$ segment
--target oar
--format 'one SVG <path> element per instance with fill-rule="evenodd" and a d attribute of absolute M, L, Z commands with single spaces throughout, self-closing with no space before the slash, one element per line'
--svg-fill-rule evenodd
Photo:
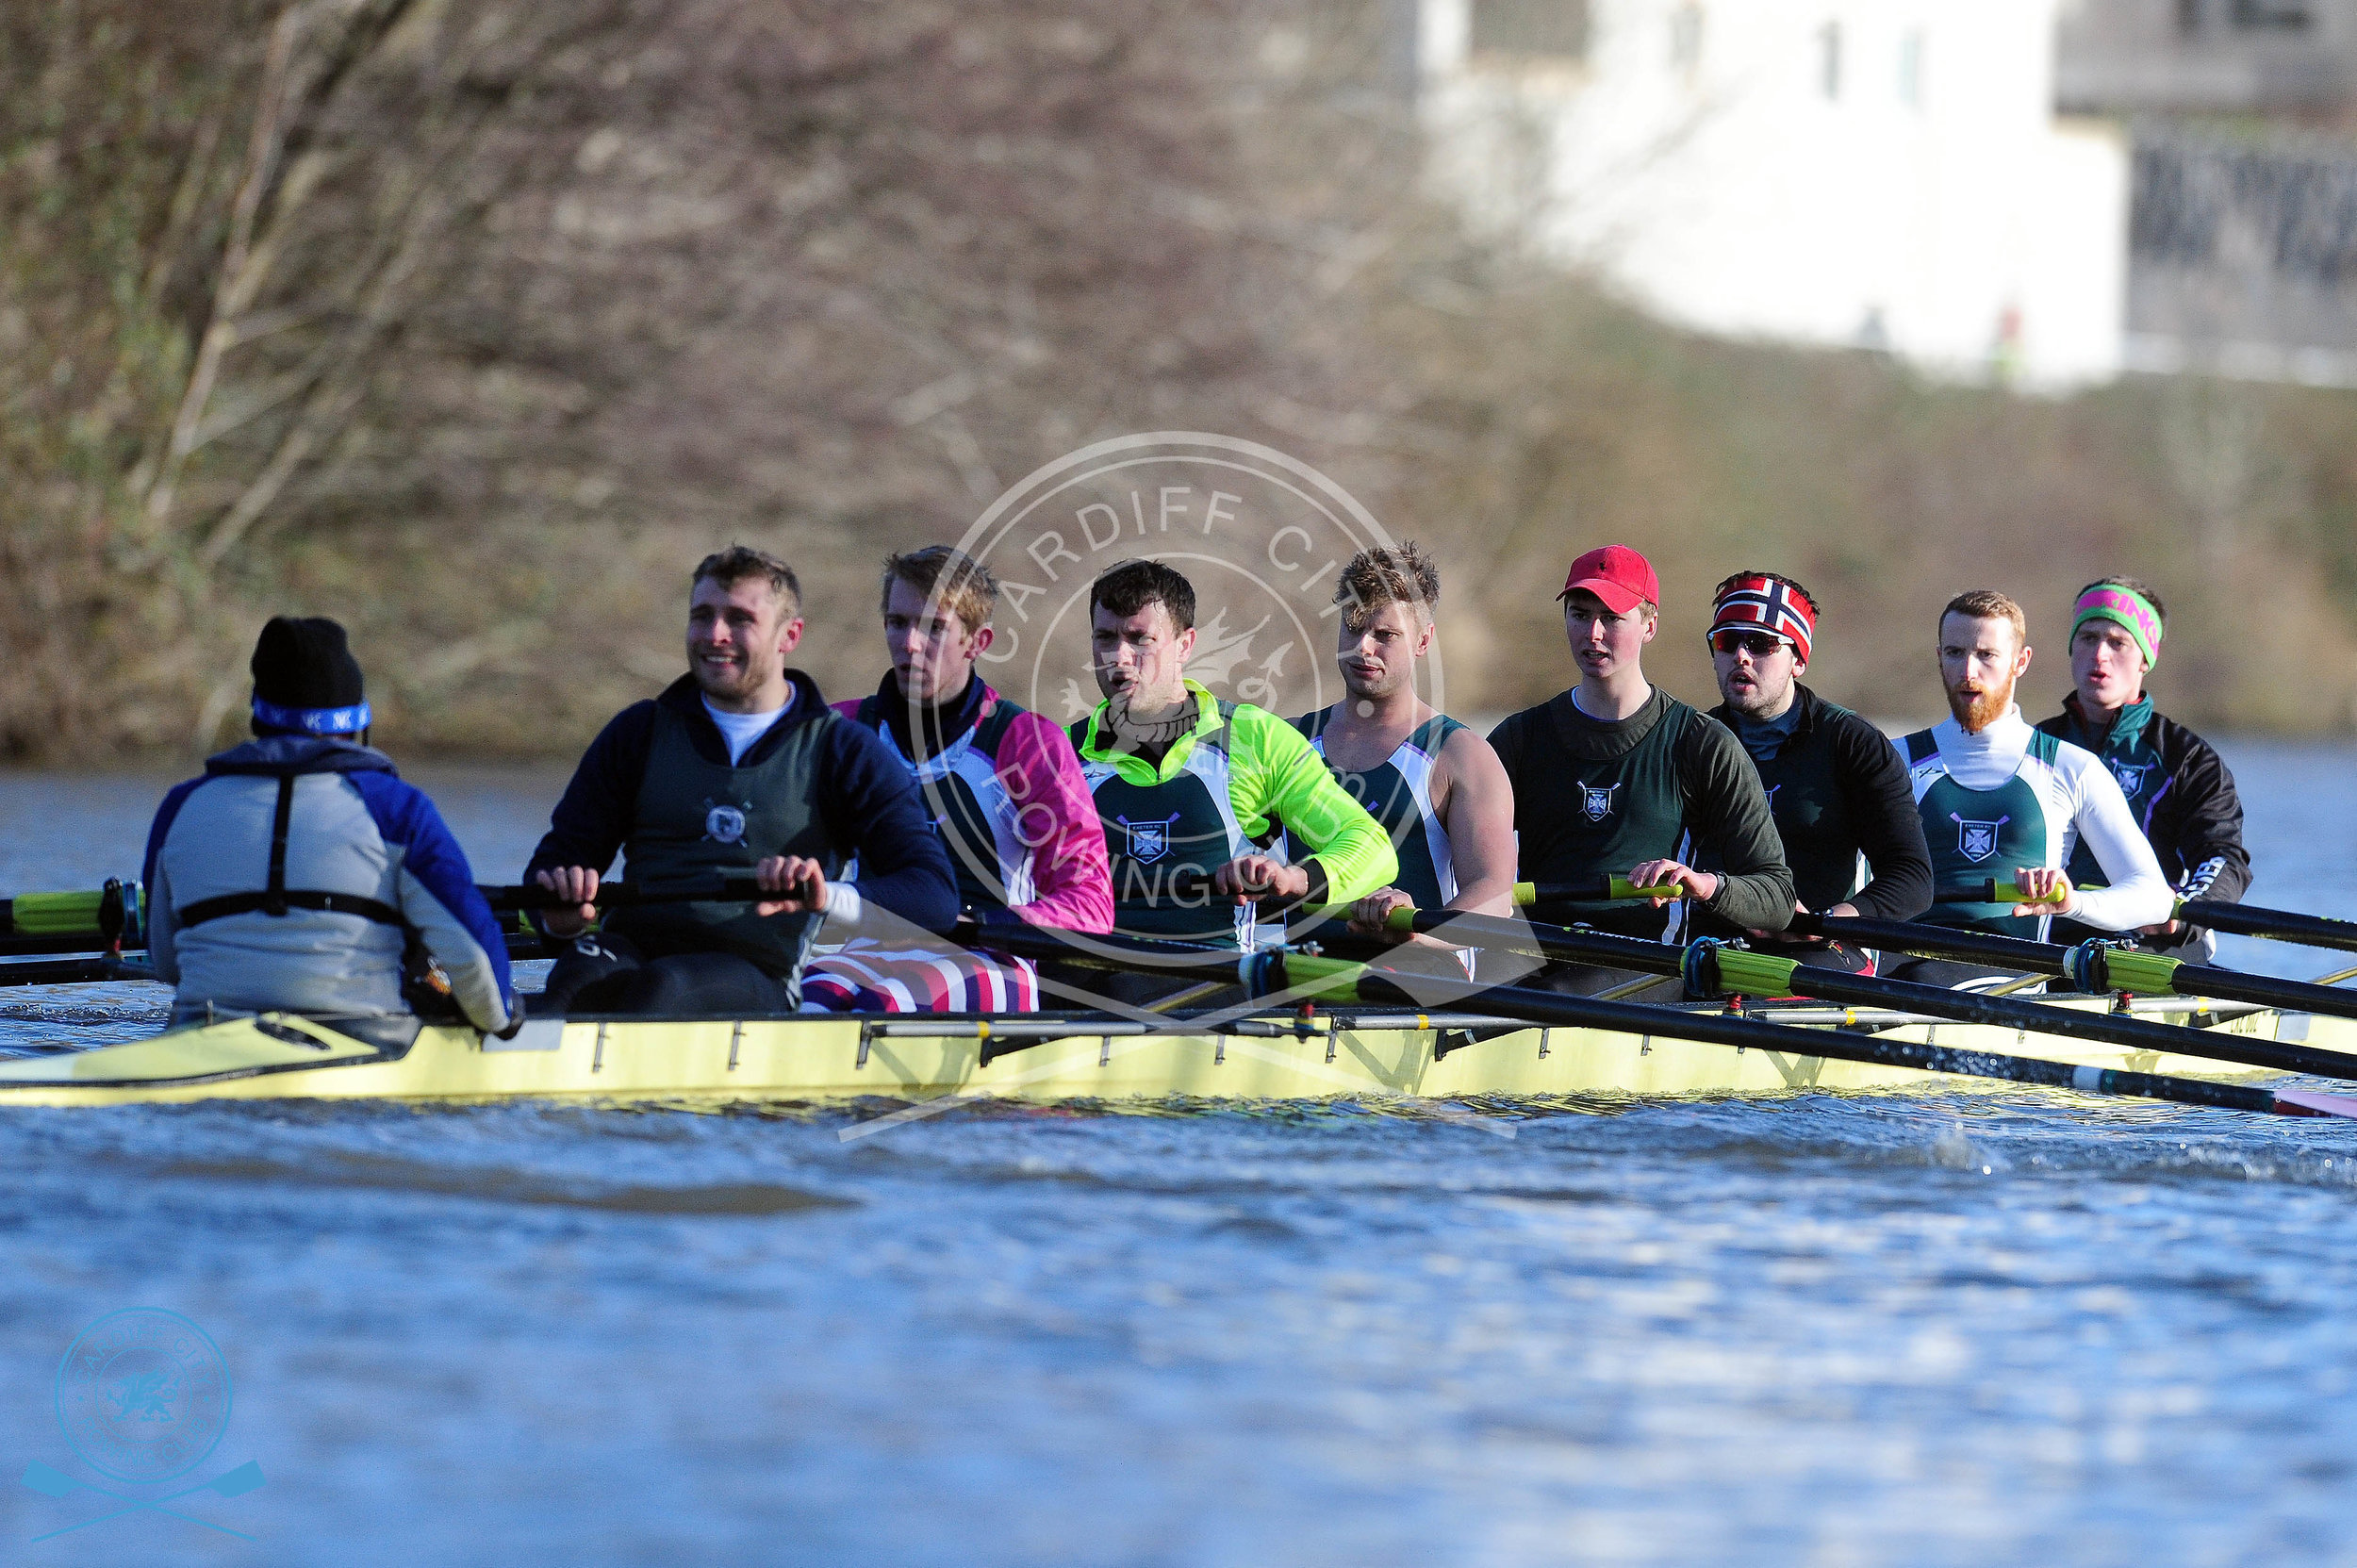
<path fill-rule="evenodd" d="M 1937 904 L 1975 903 L 2019 903 L 2031 901 L 2030 896 L 2015 883 L 1992 878 L 1979 883 L 1944 887 L 1936 890 L 1933 900 Z M 2072 887 L 2066 878 L 2063 884 L 2066 890 Z"/>
<path fill-rule="evenodd" d="M 2357 921 L 2218 900 L 2177 899 L 2171 916 L 2193 925 L 2235 934 L 2334 949 L 2357 951 Z M 1936 903 L 2028 901 L 2017 885 L 1993 880 L 1987 883 L 1940 889 L 1935 895 Z M 2079 891 L 2098 890 L 2090 884 L 2080 886 Z"/>
<path fill-rule="evenodd" d="M 153 969 L 146 965 L 132 963 L 111 953 L 90 957 L 63 959 L 36 959 L 21 962 L 0 963 L 0 988 L 21 986 L 124 981 L 150 981 L 157 978 Z"/>
<path fill-rule="evenodd" d="M 1653 942 L 1485 916 L 1404 909 L 1392 912 L 1391 926 L 1539 956 L 1681 977 L 1695 997 L 1792 995 L 1848 1004 L 1880 1007 L 1949 1020 L 2039 1032 L 2269 1069 L 2357 1081 L 2357 1056 L 2238 1035 L 2218 1034 L 2176 1025 L 1851 973 L 1704 939 L 1682 949 Z"/>
<path fill-rule="evenodd" d="M 1788 931 L 1795 934 L 1839 939 L 1857 947 L 1920 956 L 1985 964 L 2014 971 L 2063 976 L 2069 973 L 2069 946 L 2000 935 L 1970 928 L 1950 927 L 1861 917 L 1796 914 Z"/>
<path fill-rule="evenodd" d="M 153 1500 L 143 1500 L 74 1478 L 40 1461 L 31 1462 L 20 1479 L 23 1486 L 55 1498 L 63 1498 L 82 1489 L 131 1505 L 33 1538 L 36 1543 L 138 1511 L 150 1510 L 248 1541 L 255 1539 L 252 1535 L 161 1506 L 206 1491 L 225 1498 L 240 1496 L 260 1488 L 266 1481 L 258 1462 L 251 1461 L 211 1480 Z"/>
<path fill-rule="evenodd" d="M 751 875 L 716 875 L 667 883 L 602 882 L 592 901 L 600 910 L 627 906 L 693 901 L 749 902 L 778 897 L 761 890 Z M 568 899 L 536 884 L 481 884 L 477 888 L 496 914 L 576 907 L 581 900 Z"/>
<path fill-rule="evenodd" d="M 1613 874 L 1567 882 L 1523 882 L 1513 885 L 1512 900 L 1518 908 L 1545 903 L 1574 902 L 1620 902 L 1683 898 L 1686 890 L 1677 885 L 1638 887 L 1624 875 Z"/>
<path fill-rule="evenodd" d="M 2291 1011 L 2357 1018 L 2357 991 L 2328 985 L 2246 973 L 2190 963 L 2165 955 L 2142 952 L 2093 941 L 2069 949 L 2070 976 L 2081 990 L 2118 991 L 2134 995 L 2170 995 L 2242 1001 Z"/>
<path fill-rule="evenodd" d="M 2297 945 L 2357 951 L 2357 922 L 2332 917 L 2204 900 L 2180 900 L 2176 916 L 2188 923 L 2235 934 L 2274 939 Z"/>
<path fill-rule="evenodd" d="M 1727 1014 L 1703 1014 L 1426 975 L 1388 974 L 1365 964 L 1274 949 L 1244 953 L 1186 944 L 1102 937 L 1075 937 L 994 929 L 973 940 L 991 950 L 1158 975 L 1241 979 L 1261 996 L 1280 989 L 1327 1002 L 1339 1000 L 1423 1009 L 1435 989 L 1494 1015 L 1542 1027 L 1586 1028 L 2033 1084 L 2101 1094 L 2288 1115 L 2320 1115 L 2357 1119 L 2357 1098 L 2101 1068 L 1769 1022 Z"/>

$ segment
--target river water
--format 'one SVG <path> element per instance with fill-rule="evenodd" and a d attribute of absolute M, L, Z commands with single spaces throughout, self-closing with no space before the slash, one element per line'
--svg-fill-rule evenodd
<path fill-rule="evenodd" d="M 175 1490 L 257 1460 L 263 1487 L 170 1506 L 256 1537 L 252 1543 L 148 1511 L 34 1544 L 28 1539 L 122 1506 L 95 1494 L 0 1493 L 8 1561 L 1128 1564 L 2337 1562 L 2357 1560 L 2357 1127 L 2110 1102 L 2100 1110 L 2019 1096 L 1637 1104 L 1596 1114 L 1482 1107 L 1492 1124 L 1341 1109 L 965 1111 L 845 1144 L 853 1116 L 280 1104 L 0 1114 L 0 1156 L 18 1197 L 0 1218 L 0 1473 L 38 1462 L 139 1498 L 75 1460 L 54 1413 L 58 1358 L 83 1327 L 122 1307 L 169 1308 L 209 1330 L 235 1380 L 226 1438 Z M 2345 749 L 2235 745 L 2266 904 L 2357 915 L 2357 755 Z M 157 779 L 0 777 L 0 887 L 70 886 L 133 870 Z M 515 874 L 558 781 L 539 773 L 425 772 L 486 881 Z M 20 994 L 0 1008 L 0 1039 L 124 1037 L 156 1027 L 158 992 L 123 985 Z M 2269 966 L 2309 975 L 2330 959 L 2278 948 Z"/>

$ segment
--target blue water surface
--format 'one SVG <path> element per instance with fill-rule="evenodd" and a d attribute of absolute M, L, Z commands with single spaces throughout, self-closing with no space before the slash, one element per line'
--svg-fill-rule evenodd
<path fill-rule="evenodd" d="M 1488 1105 L 1475 1122 L 1363 1108 L 973 1109 L 846 1142 L 865 1110 L 794 1114 L 292 1104 L 5 1113 L 0 1147 L 17 1198 L 0 1217 L 0 1479 L 37 1461 L 84 1479 L 51 1408 L 58 1356 L 86 1323 L 124 1305 L 183 1312 L 218 1341 L 236 1382 L 230 1430 L 196 1480 L 256 1459 L 264 1488 L 171 1506 L 255 1536 L 251 1543 L 150 1512 L 34 1544 L 29 1538 L 122 1506 L 93 1493 L 0 1492 L 0 1553 L 23 1562 L 1133 1564 L 2348 1562 L 2357 1486 L 2357 1126 L 2003 1093 L 1539 1108 Z M 2251 808 L 2261 901 L 2350 916 L 2357 758 L 2345 749 L 2230 747 Z M 71 885 L 131 868 L 160 780 L 0 778 L 0 887 Z M 561 777 L 426 771 L 486 880 L 515 874 Z M 0 1008 L 0 1037 L 115 1038 L 156 1027 L 159 992 L 121 985 L 19 995 Z M 2287 973 L 2331 968 L 2330 956 L 2275 950 Z"/>

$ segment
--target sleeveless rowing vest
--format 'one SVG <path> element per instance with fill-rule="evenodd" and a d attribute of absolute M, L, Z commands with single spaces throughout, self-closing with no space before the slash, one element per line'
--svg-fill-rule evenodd
<path fill-rule="evenodd" d="M 2051 866 L 2047 814 L 2035 785 L 2017 772 L 1993 790 L 1970 789 L 1943 771 L 1917 797 L 1937 888 L 1949 888 L 1990 879 L 2010 883 L 2019 867 Z M 1926 924 L 1980 928 L 2010 935 L 2027 935 L 2027 922 L 2012 915 L 2013 904 L 1972 902 L 1936 904 L 1918 919 Z M 1934 733 L 1928 729 L 1906 735 L 1904 743 L 1911 771 L 1939 753 Z M 2052 767 L 2058 754 L 2058 740 L 2050 734 L 2033 731 L 2026 757 Z"/>
<path fill-rule="evenodd" d="M 767 757 L 744 767 L 714 763 L 697 751 L 684 717 L 660 702 L 625 850 L 624 876 L 631 883 L 659 883 L 725 874 L 748 874 L 765 857 L 797 855 L 820 861 L 830 880 L 838 878 L 848 854 L 817 817 L 816 761 L 827 726 L 843 720 L 822 705 L 816 717 L 797 720 Z M 744 957 L 778 979 L 797 974 L 823 916 L 813 913 L 760 917 L 749 902 L 700 901 L 624 906 L 608 916 L 607 927 L 652 957 L 685 952 L 726 951 Z"/>
<path fill-rule="evenodd" d="M 1236 905 L 1213 901 L 1204 893 L 1175 894 L 1176 879 L 1188 875 L 1206 876 L 1254 847 L 1234 812 L 1230 793 L 1230 719 L 1237 704 L 1222 700 L 1217 704 L 1219 727 L 1207 734 L 1198 730 L 1176 774 L 1146 785 L 1124 778 L 1111 761 L 1091 760 L 1088 749 L 1096 714 L 1071 725 L 1070 732 L 1105 833 L 1115 911 L 1113 931 L 1119 934 L 1232 946 L 1236 940 Z"/>
<path fill-rule="evenodd" d="M 2063 737 L 2097 755 L 2119 785 L 2137 826 L 2150 840 L 2154 812 L 2171 779 L 2167 766 L 2151 738 L 2157 729 L 2151 722 L 2154 710 L 2149 696 L 2124 710 L 2105 736 L 2096 737 L 2075 720 Z M 2076 885 L 2102 885 L 2109 880 L 2092 850 L 2082 839 L 2075 847 L 2067 871 Z"/>
<path fill-rule="evenodd" d="M 1644 860 L 1666 857 L 1687 862 L 1690 850 L 1675 752 L 1689 725 L 1702 717 L 1690 706 L 1660 693 L 1657 719 L 1633 741 L 1624 741 L 1627 724 L 1599 725 L 1558 710 L 1571 705 L 1569 692 L 1508 720 L 1524 732 L 1510 751 L 1509 778 L 1514 789 L 1519 880 L 1529 882 L 1584 882 L 1626 872 Z M 1659 939 L 1676 910 L 1570 900 L 1537 906 L 1532 917 L 1557 923 L 1583 923 L 1616 933 Z"/>
<path fill-rule="evenodd" d="M 918 765 L 904 754 L 884 716 L 881 698 L 872 694 L 859 702 L 854 722 L 880 734 L 886 746 L 914 777 L 951 861 L 962 908 L 1002 908 L 1030 902 L 1035 898 L 1030 848 L 1023 841 L 1019 806 L 997 775 L 997 751 L 1013 722 L 1026 711 L 1002 697 L 938 754 Z"/>
<path fill-rule="evenodd" d="M 1328 770 L 1392 838 L 1399 863 L 1393 884 L 1411 896 L 1419 909 L 1439 910 L 1457 895 L 1459 885 L 1450 858 L 1449 841 L 1432 802 L 1431 775 L 1447 738 L 1466 726 L 1444 715 L 1437 715 L 1414 730 L 1384 761 L 1362 772 L 1348 772 L 1328 762 Z M 1291 720 L 1324 757 L 1323 735 L 1334 709 L 1329 708 Z M 1288 841 L 1289 858 L 1303 859 L 1307 848 Z"/>

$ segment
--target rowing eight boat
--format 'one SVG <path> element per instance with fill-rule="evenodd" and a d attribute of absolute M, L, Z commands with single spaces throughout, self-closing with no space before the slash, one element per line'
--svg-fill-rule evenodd
<path fill-rule="evenodd" d="M 213 1099 L 369 1098 L 458 1101 L 555 1098 L 614 1104 L 837 1103 L 878 1098 L 917 1102 L 959 1095 L 1024 1101 L 1296 1100 L 1729 1095 L 1968 1087 L 1978 1081 L 1889 1065 L 1590 1028 L 1541 1029 L 1480 1015 L 1347 1009 L 1151 1025 L 1092 1015 L 814 1015 L 699 1020 L 582 1016 L 531 1021 L 512 1042 L 437 1025 L 370 1036 L 280 1014 L 175 1030 L 145 1040 L 0 1064 L 0 1105 L 96 1106 Z M 1860 1036 L 2035 1055 L 2071 1065 L 2214 1080 L 2274 1077 L 2210 1060 L 1980 1025 L 1932 1023 L 1897 1014 L 1798 1002 L 1752 1005 L 1744 1015 Z M 2334 1019 L 2152 997 L 2130 1004 L 2137 1015 L 2217 1033 L 2347 1046 Z M 1725 1008 L 1689 1003 L 1682 1011 L 1717 1017 Z"/>

